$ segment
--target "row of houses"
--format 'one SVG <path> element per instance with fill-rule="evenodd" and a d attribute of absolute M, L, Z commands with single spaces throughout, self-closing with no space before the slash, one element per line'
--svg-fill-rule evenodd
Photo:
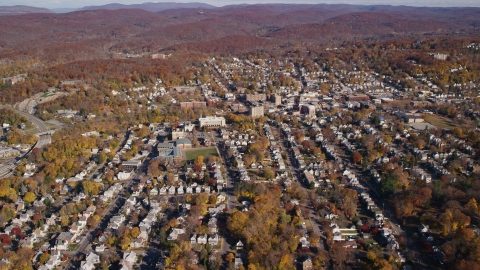
<path fill-rule="evenodd" d="M 277 165 L 279 170 L 281 171 L 286 169 L 285 162 L 281 154 L 281 149 L 279 148 L 274 135 L 269 125 L 265 124 L 264 129 L 265 135 L 269 138 L 270 142 L 270 150 L 272 158 L 272 159 Z"/>
<path fill-rule="evenodd" d="M 207 243 L 213 246 L 219 245 L 218 244 L 220 240 L 220 236 L 216 233 L 209 235 L 205 234 L 201 234 L 197 236 L 196 234 L 193 234 L 190 239 L 191 244 L 207 244 Z"/>
<path fill-rule="evenodd" d="M 173 195 L 194 194 L 192 193 L 198 194 L 203 192 L 209 194 L 213 191 L 210 186 L 193 185 L 185 186 L 181 186 L 181 185 L 177 187 L 175 186 L 164 186 L 160 188 L 153 188 L 149 190 L 149 194 L 150 196 L 167 195 Z"/>
<path fill-rule="evenodd" d="M 92 216 L 95 212 L 96 208 L 94 205 L 90 205 L 79 217 L 78 221 L 71 225 L 68 232 L 63 232 L 58 235 L 56 239 L 55 244 L 52 248 L 52 250 L 58 250 L 65 251 L 69 249 L 69 245 L 74 243 L 74 242 L 81 234 L 86 227 L 88 218 Z"/>
<path fill-rule="evenodd" d="M 149 204 L 149 211 L 146 217 L 140 222 L 139 227 L 140 233 L 137 238 L 132 239 L 131 241 L 130 248 L 134 249 L 138 248 L 142 248 L 145 246 L 149 239 L 149 234 L 151 230 L 152 227 L 157 220 L 157 216 L 161 213 L 162 209 L 158 201 L 150 201 Z"/>

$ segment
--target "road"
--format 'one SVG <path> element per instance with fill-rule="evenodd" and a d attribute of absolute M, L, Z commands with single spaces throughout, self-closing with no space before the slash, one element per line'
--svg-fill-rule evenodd
<path fill-rule="evenodd" d="M 384 200 L 382 195 L 376 190 L 378 189 L 374 187 L 363 176 L 358 178 L 360 182 L 365 189 L 365 191 L 371 195 L 377 201 L 377 205 L 382 208 L 383 215 L 389 219 L 385 222 L 389 224 L 394 233 L 397 237 L 402 236 L 411 241 L 407 241 L 407 246 L 406 250 L 410 250 L 414 251 L 415 255 L 413 260 L 414 266 L 418 269 L 422 269 L 425 265 L 421 257 L 421 253 L 415 243 L 415 240 L 410 238 L 406 232 L 402 229 L 399 222 L 396 217 L 395 213 L 390 207 L 388 203 Z M 339 153 L 343 160 L 347 164 L 351 164 L 350 159 L 343 149 L 337 145 L 335 145 L 335 150 Z M 358 176 L 362 176 L 362 172 L 359 167 L 355 166 L 350 166 L 348 169 Z"/>
<path fill-rule="evenodd" d="M 131 187 L 134 180 L 140 178 L 142 173 L 146 172 L 146 168 L 145 163 L 141 163 L 143 164 L 137 169 L 135 174 L 128 180 L 124 181 L 120 181 L 116 182 L 124 184 L 123 190 L 110 202 L 101 219 L 95 227 L 89 230 L 81 235 L 85 235 L 80 242 L 79 245 L 75 251 L 67 252 L 63 252 L 69 256 L 69 258 L 80 254 L 84 254 L 91 250 L 92 241 L 95 237 L 95 234 L 98 229 L 104 231 L 108 224 L 111 217 L 117 213 L 120 208 L 124 205 L 126 199 L 125 194 Z M 130 135 L 130 131 L 128 131 L 122 142 L 115 150 L 114 152 L 117 152 L 119 148 L 125 144 Z M 63 269 L 79 269 L 73 265 L 70 259 Z M 98 172 L 101 167 L 105 166 L 105 163 L 95 171 Z"/>
<path fill-rule="evenodd" d="M 110 218 L 115 215 L 124 204 L 126 200 L 125 196 L 126 192 L 130 189 L 135 179 L 139 179 L 141 173 L 137 172 L 130 180 L 127 180 L 123 190 L 116 196 L 116 199 L 110 202 L 107 209 L 106 208 L 105 213 L 99 222 L 95 227 L 88 230 L 83 238 L 80 242 L 78 246 L 76 251 L 70 252 L 63 252 L 69 255 L 70 258 L 81 254 L 85 254 L 92 250 L 91 247 L 92 241 L 95 237 L 95 234 L 98 229 L 105 230 L 108 225 Z M 78 267 L 74 265 L 70 259 L 64 270 L 65 269 L 78 269 Z"/>
<path fill-rule="evenodd" d="M 21 159 L 28 156 L 33 148 L 40 148 L 51 143 L 51 135 L 47 133 L 49 131 L 47 127 L 42 120 L 30 114 L 15 109 L 8 105 L 0 105 L 0 109 L 4 108 L 8 108 L 13 110 L 17 113 L 25 117 L 36 127 L 39 132 L 37 135 L 39 139 L 36 144 L 32 148 L 32 149 L 23 156 L 16 160 L 12 160 L 8 162 L 1 165 L 0 168 L 0 178 L 8 177 L 8 176 L 12 175 L 16 166 L 20 165 Z"/>
<path fill-rule="evenodd" d="M 226 153 L 224 150 L 224 145 L 223 141 L 220 137 L 213 134 L 215 132 L 210 132 L 211 138 L 215 142 L 215 146 L 220 157 L 226 169 L 226 175 L 225 179 L 226 183 L 226 188 L 225 193 L 227 194 L 226 207 L 230 213 L 233 208 L 237 207 L 237 199 L 234 193 L 234 183 L 233 170 L 230 166 L 226 161 L 227 157 L 226 158 Z M 222 243 L 221 247 L 220 254 L 224 255 L 231 251 L 229 243 L 227 241 L 228 236 L 226 235 L 220 239 L 222 239 Z M 230 243 L 233 244 L 235 243 Z"/>
<path fill-rule="evenodd" d="M 31 114 L 18 110 L 14 108 L 9 105 L 0 105 L 0 109 L 4 108 L 8 108 L 13 110 L 17 113 L 25 117 L 38 129 L 39 133 L 45 133 L 49 131 L 48 128 L 41 119 L 38 118 Z"/>
<path fill-rule="evenodd" d="M 300 179 L 299 174 L 301 172 L 292 166 L 293 161 L 293 157 L 287 148 L 287 141 L 284 136 L 282 136 L 280 128 L 271 126 L 272 131 L 278 139 L 278 144 L 282 152 L 287 154 L 287 159 L 284 160 L 285 164 L 288 168 L 290 170 L 291 176 L 294 180 L 294 182 L 300 183 Z M 312 231 L 320 237 L 320 241 L 318 242 L 317 247 L 320 250 L 325 250 L 325 243 L 324 245 L 325 238 L 323 232 L 320 228 L 320 224 L 317 219 L 316 211 L 307 205 L 303 205 L 311 211 L 308 218 L 312 226 Z M 303 189 L 305 187 L 302 185 Z"/>
<path fill-rule="evenodd" d="M 320 250 L 324 250 L 325 248 L 323 241 L 325 237 L 324 237 L 323 233 L 320 228 L 320 224 L 317 221 L 316 216 L 314 213 L 314 211 L 311 211 L 309 216 L 309 220 L 312 226 L 312 231 L 320 237 L 317 247 Z"/>

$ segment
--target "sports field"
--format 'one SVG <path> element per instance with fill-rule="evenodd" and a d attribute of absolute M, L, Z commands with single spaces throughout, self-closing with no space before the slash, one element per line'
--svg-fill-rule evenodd
<path fill-rule="evenodd" d="M 185 154 L 187 160 L 193 160 L 197 157 L 200 156 L 207 157 L 214 156 L 218 156 L 218 154 L 216 148 L 205 148 L 207 149 L 191 150 L 187 150 Z"/>

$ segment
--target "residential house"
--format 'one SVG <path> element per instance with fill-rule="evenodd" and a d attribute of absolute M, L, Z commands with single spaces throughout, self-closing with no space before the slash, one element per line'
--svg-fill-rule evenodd
<path fill-rule="evenodd" d="M 136 239 L 131 239 L 130 248 L 133 249 L 138 249 L 144 247 L 145 243 L 145 240 L 142 238 L 134 238 Z"/>
<path fill-rule="evenodd" d="M 207 244 L 208 239 L 206 234 L 202 234 L 198 236 L 197 241 L 198 244 Z"/>
<path fill-rule="evenodd" d="M 106 249 L 106 247 L 103 243 L 102 245 L 98 245 L 95 247 L 95 251 L 98 252 L 104 252 Z"/>
<path fill-rule="evenodd" d="M 125 216 L 123 215 L 117 215 L 112 217 L 109 222 L 108 228 L 111 228 L 115 230 L 119 228 L 123 223 L 125 220 Z"/>
<path fill-rule="evenodd" d="M 243 265 L 243 263 L 241 258 L 237 257 L 236 257 L 234 261 L 234 267 L 235 269 L 239 269 L 241 265 L 242 267 Z"/>
<path fill-rule="evenodd" d="M 150 196 L 157 196 L 159 193 L 157 188 L 152 188 L 149 193 Z"/>
<path fill-rule="evenodd" d="M 185 233 L 185 230 L 181 228 L 172 228 L 172 230 L 167 239 L 167 240 L 172 241 L 177 240 L 178 236 Z"/>
<path fill-rule="evenodd" d="M 80 265 L 80 270 L 92 270 L 96 269 L 95 264 L 99 264 L 100 262 L 100 257 L 96 254 L 92 252 L 91 252 L 86 256 L 85 260 L 82 261 Z"/>
<path fill-rule="evenodd" d="M 346 241 L 343 245 L 344 248 L 351 248 L 356 249 L 357 247 L 356 241 L 352 240 L 348 240 L 350 241 Z"/>
<path fill-rule="evenodd" d="M 58 236 L 55 243 L 54 250 L 68 250 L 70 244 L 72 244 L 74 240 L 74 236 L 72 233 L 68 232 L 63 232 L 58 235 Z"/>
<path fill-rule="evenodd" d="M 136 257 L 137 257 L 135 252 L 131 251 L 132 252 L 125 253 L 124 252 L 123 257 L 121 261 L 120 260 L 120 265 L 122 266 L 121 270 L 132 270 L 134 265 L 136 264 Z"/>
<path fill-rule="evenodd" d="M 221 193 L 217 196 L 217 203 L 221 203 L 225 201 L 227 199 L 227 195 L 223 192 Z"/>
<path fill-rule="evenodd" d="M 302 263 L 302 269 L 305 270 L 309 270 L 313 269 L 313 265 L 312 261 L 310 257 L 309 257 L 303 262 Z"/>
<path fill-rule="evenodd" d="M 420 224 L 418 228 L 418 231 L 421 233 L 425 233 L 429 232 L 429 227 L 428 225 Z"/>
<path fill-rule="evenodd" d="M 60 265 L 61 261 L 61 255 L 60 251 L 56 250 L 53 250 L 52 249 L 50 258 L 45 264 L 46 269 L 52 270 L 52 269 L 56 268 L 56 266 Z"/>
<path fill-rule="evenodd" d="M 190 239 L 191 243 L 192 244 L 197 244 L 197 235 L 195 234 L 194 233 Z"/>
<path fill-rule="evenodd" d="M 310 243 L 307 238 L 306 236 L 302 236 L 300 239 L 300 242 L 301 248 L 308 248 L 310 247 Z"/>
<path fill-rule="evenodd" d="M 214 235 L 210 235 L 208 238 L 208 243 L 211 245 L 218 245 L 218 243 L 220 239 L 218 235 L 219 234 L 212 234 Z"/>

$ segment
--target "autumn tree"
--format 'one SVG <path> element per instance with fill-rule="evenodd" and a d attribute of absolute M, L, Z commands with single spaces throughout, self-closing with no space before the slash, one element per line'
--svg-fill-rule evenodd
<path fill-rule="evenodd" d="M 40 256 L 39 262 L 42 266 L 43 265 L 50 259 L 50 254 L 48 253 L 44 253 Z"/>
<path fill-rule="evenodd" d="M 362 156 L 359 152 L 354 152 L 352 156 L 353 160 L 353 161 L 355 164 L 359 164 L 362 160 L 363 157 Z"/>
<path fill-rule="evenodd" d="M 176 184 L 175 177 L 173 173 L 168 173 L 170 174 L 167 174 L 166 178 L 167 182 L 166 180 L 167 185 L 168 185 L 172 186 Z"/>
<path fill-rule="evenodd" d="M 216 204 L 217 202 L 217 196 L 214 194 L 212 194 L 210 195 L 208 200 L 210 204 Z"/>
<path fill-rule="evenodd" d="M 101 218 L 100 217 L 99 215 L 94 215 L 90 217 L 89 217 L 87 221 L 87 226 L 88 224 L 90 228 L 91 228 L 95 227 L 99 222 Z"/>
<path fill-rule="evenodd" d="M 263 176 L 268 180 L 270 180 L 274 178 L 275 176 L 273 171 L 269 168 L 264 168 L 263 171 Z"/>
<path fill-rule="evenodd" d="M 242 238 L 243 236 L 244 231 L 243 231 L 247 223 L 248 217 L 244 212 L 234 210 L 232 214 L 228 217 L 227 222 L 227 226 L 230 232 L 234 237 L 238 238 Z"/>
<path fill-rule="evenodd" d="M 130 234 L 132 238 L 137 238 L 140 234 L 140 229 L 138 227 L 134 227 L 131 232 Z"/>
<path fill-rule="evenodd" d="M 32 192 L 27 192 L 24 197 L 23 200 L 28 204 L 32 203 L 36 199 L 36 195 Z"/>
<path fill-rule="evenodd" d="M 470 212 L 473 213 L 477 214 L 479 210 L 478 207 L 477 200 L 476 202 L 475 198 L 471 198 L 467 204 L 465 205 L 465 209 Z"/>
<path fill-rule="evenodd" d="M 229 252 L 226 256 L 226 261 L 230 263 L 234 260 L 235 256 L 232 252 Z"/>
<path fill-rule="evenodd" d="M 122 250 L 127 250 L 130 246 L 131 241 L 130 237 L 126 236 L 124 236 L 121 240 L 120 244 L 119 245 Z"/>
<path fill-rule="evenodd" d="M 198 194 L 195 199 L 195 203 L 196 205 L 201 206 L 207 203 L 209 199 L 208 195 L 206 193 L 202 192 L 203 193 Z"/>
<path fill-rule="evenodd" d="M 63 215 L 60 217 L 61 221 L 61 226 L 65 227 L 69 225 L 70 224 L 70 220 L 69 216 L 65 215 Z"/>
<path fill-rule="evenodd" d="M 194 161 L 194 164 L 197 165 L 203 165 L 204 163 L 204 157 L 200 155 L 201 156 L 196 157 Z"/>
<path fill-rule="evenodd" d="M 151 176 L 157 176 L 161 174 L 161 171 L 159 167 L 160 161 L 161 160 L 156 159 L 151 161 L 148 166 L 148 174 Z"/>

